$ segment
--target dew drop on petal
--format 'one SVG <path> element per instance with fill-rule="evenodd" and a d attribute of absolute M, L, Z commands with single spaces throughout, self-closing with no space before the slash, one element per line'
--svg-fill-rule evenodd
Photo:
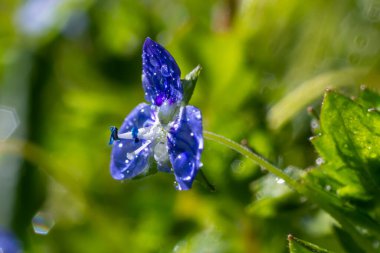
<path fill-rule="evenodd" d="M 123 147 L 123 143 L 119 143 L 118 147 L 121 148 Z"/>
<path fill-rule="evenodd" d="M 165 77 L 166 77 L 170 76 L 170 72 L 167 65 L 165 63 L 163 66 L 162 64 L 161 70 L 161 74 Z"/>
<path fill-rule="evenodd" d="M 153 57 L 152 56 L 149 60 L 151 65 L 155 66 L 155 67 L 159 65 L 159 64 L 155 58 Z M 149 55 L 148 56 L 149 58 Z"/>
<path fill-rule="evenodd" d="M 33 229 L 36 234 L 45 235 L 47 235 L 55 224 L 54 220 L 51 215 L 45 212 L 37 212 L 35 216 L 32 219 L 32 223 Z"/>
<path fill-rule="evenodd" d="M 175 189 L 180 191 L 181 190 L 182 190 L 181 186 L 176 182 L 178 181 L 174 181 L 174 183 Z"/>

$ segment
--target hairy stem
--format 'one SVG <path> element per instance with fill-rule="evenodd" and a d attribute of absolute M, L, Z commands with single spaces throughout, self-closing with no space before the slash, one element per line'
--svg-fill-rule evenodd
<path fill-rule="evenodd" d="M 253 152 L 246 147 L 240 144 L 225 137 L 208 131 L 204 131 L 203 134 L 205 138 L 209 140 L 214 141 L 236 151 L 237 152 L 247 157 L 255 163 L 264 168 L 273 174 L 282 179 L 292 188 L 300 193 L 300 186 L 295 179 L 291 178 L 291 177 L 259 155 Z"/>

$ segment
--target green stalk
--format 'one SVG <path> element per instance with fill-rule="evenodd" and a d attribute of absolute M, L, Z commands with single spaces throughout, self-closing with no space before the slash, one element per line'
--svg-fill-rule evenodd
<path fill-rule="evenodd" d="M 282 179 L 286 182 L 288 186 L 299 192 L 302 192 L 301 186 L 297 182 L 296 180 L 292 178 L 274 165 L 269 162 L 259 155 L 253 152 L 246 147 L 242 145 L 223 136 L 207 131 L 203 131 L 203 134 L 206 139 L 216 142 L 229 148 L 234 150 L 242 155 L 247 157 L 255 163 L 264 168 L 273 174 Z"/>

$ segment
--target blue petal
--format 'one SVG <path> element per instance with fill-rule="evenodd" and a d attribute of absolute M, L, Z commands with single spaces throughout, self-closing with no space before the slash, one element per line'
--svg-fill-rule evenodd
<path fill-rule="evenodd" d="M 142 56 L 143 62 L 143 70 L 142 81 L 145 92 L 145 99 L 149 102 L 160 107 L 166 100 L 170 105 L 181 101 L 183 96 L 183 89 L 180 80 L 181 72 L 175 60 L 167 50 L 157 43 L 149 38 L 147 38 L 143 46 L 143 52 Z"/>
<path fill-rule="evenodd" d="M 201 164 L 200 160 L 203 147 L 202 117 L 200 110 L 193 106 L 187 106 L 182 109 L 178 118 L 169 132 L 168 137 L 168 141 L 169 157 L 173 167 L 179 190 L 186 190 L 190 189 Z"/>
<path fill-rule="evenodd" d="M 13 234 L 0 228 L 0 250 L 1 248 L 0 252 L 8 253 L 16 253 L 21 252 L 21 248 L 19 243 L 18 241 Z"/>
<path fill-rule="evenodd" d="M 122 139 L 114 142 L 111 157 L 111 162 L 110 166 L 111 174 L 114 179 L 121 180 L 134 177 L 145 172 L 149 167 L 149 159 L 152 154 L 152 151 L 150 145 L 137 154 L 134 159 L 130 160 L 127 157 L 127 153 L 131 153 L 140 147 L 147 141 L 141 140 L 136 143 L 135 140 L 128 140 Z M 120 128 L 119 133 L 123 133 L 130 132 L 135 127 L 139 128 L 152 126 L 155 119 L 155 113 L 151 106 L 144 103 L 141 103 L 127 116 Z"/>

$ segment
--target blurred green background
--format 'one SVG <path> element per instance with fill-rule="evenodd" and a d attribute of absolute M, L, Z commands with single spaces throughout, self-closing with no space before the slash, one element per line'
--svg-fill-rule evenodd
<path fill-rule="evenodd" d="M 380 0 L 327 0 L 307 1 L 285 0 L 106 0 L 32 0 L 26 1 L 2 0 L 0 6 L 0 226 L 14 231 L 22 243 L 25 252 L 261 252 L 265 253 L 288 252 L 286 237 L 290 233 L 340 253 L 342 249 L 332 229 L 334 220 L 307 199 L 292 192 L 277 178 L 267 173 L 237 153 L 206 140 L 202 161 L 204 171 L 218 191 L 212 193 L 196 182 L 191 191 L 179 192 L 174 189 L 174 176 L 162 173 L 123 183 L 113 180 L 109 173 L 110 149 L 108 142 L 110 125 L 120 126 L 124 118 L 144 98 L 141 83 L 141 47 L 147 35 L 165 46 L 174 56 L 184 75 L 200 63 L 203 69 L 191 102 L 202 110 L 205 129 L 245 143 L 282 168 L 307 168 L 316 164 L 317 155 L 308 139 L 312 134 L 313 122 L 306 112 L 306 107 L 313 104 L 318 112 L 324 90 L 329 87 L 354 95 L 361 83 L 376 89 L 380 84 Z"/>

